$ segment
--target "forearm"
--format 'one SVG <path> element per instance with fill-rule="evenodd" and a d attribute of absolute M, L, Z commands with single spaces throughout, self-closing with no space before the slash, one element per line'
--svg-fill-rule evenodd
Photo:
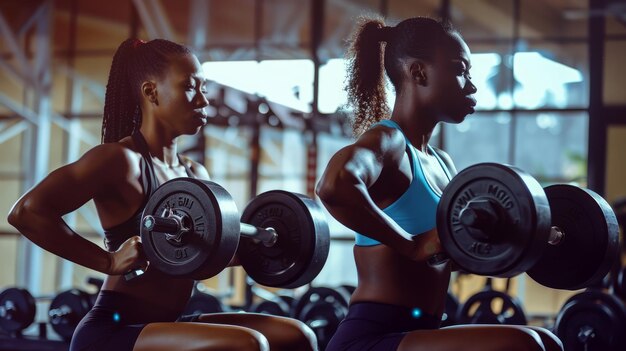
<path fill-rule="evenodd" d="M 99 246 L 84 238 L 70 229 L 68 225 L 60 218 L 53 218 L 36 214 L 38 213 L 32 213 L 18 215 L 12 214 L 9 221 L 14 226 L 27 238 L 40 247 L 56 255 L 80 265 L 107 274 L 110 267 L 110 260 L 109 253 Z"/>

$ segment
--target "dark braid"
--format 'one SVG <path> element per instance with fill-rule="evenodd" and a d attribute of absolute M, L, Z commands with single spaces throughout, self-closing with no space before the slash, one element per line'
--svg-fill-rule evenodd
<path fill-rule="evenodd" d="M 141 84 L 147 79 L 153 78 L 157 79 L 163 77 L 172 55 L 180 55 L 191 54 L 190 50 L 185 46 L 162 39 L 156 39 L 146 43 L 136 39 L 127 39 L 118 48 L 113 58 L 110 71 L 106 90 L 104 112 L 102 127 L 102 143 L 116 142 L 129 135 L 140 128 L 141 124 L 140 93 Z"/>
<path fill-rule="evenodd" d="M 386 99 L 384 69 L 398 95 L 400 93 L 402 76 L 402 61 L 408 57 L 428 60 L 433 56 L 437 47 L 442 45 L 445 40 L 458 33 L 448 22 L 443 22 L 425 17 L 417 17 L 404 20 L 394 27 L 385 27 L 383 20 L 379 18 L 366 18 L 362 19 L 353 35 L 347 57 L 348 61 L 348 79 L 347 83 L 348 101 L 354 107 L 353 132 L 357 137 L 365 131 L 373 124 L 383 119 L 389 118 L 390 112 Z"/>

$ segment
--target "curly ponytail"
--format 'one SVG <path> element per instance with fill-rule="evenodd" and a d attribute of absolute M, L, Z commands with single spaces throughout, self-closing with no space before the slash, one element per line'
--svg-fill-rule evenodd
<path fill-rule="evenodd" d="M 358 136 L 368 129 L 370 125 L 382 119 L 387 118 L 390 112 L 386 99 L 383 54 L 384 44 L 379 33 L 384 26 L 384 22 L 380 19 L 370 19 L 362 18 L 360 23 L 352 38 L 350 47 L 347 53 L 348 69 L 348 77 L 346 89 L 348 96 L 348 103 L 354 107 L 354 115 L 352 123 L 354 136 Z"/>
<path fill-rule="evenodd" d="M 191 54 L 190 50 L 185 46 L 162 39 L 157 39 L 147 42 L 136 39 L 128 39 L 120 44 L 113 58 L 109 74 L 106 90 L 104 111 L 102 127 L 102 143 L 116 142 L 129 135 L 141 127 L 140 88 L 144 80 L 151 78 L 161 78 L 166 71 L 172 55 L 180 55 Z"/>

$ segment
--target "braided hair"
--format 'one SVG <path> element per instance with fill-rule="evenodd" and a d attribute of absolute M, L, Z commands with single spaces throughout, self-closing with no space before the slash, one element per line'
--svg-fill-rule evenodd
<path fill-rule="evenodd" d="M 162 78 L 170 61 L 171 55 L 180 55 L 191 54 L 190 50 L 185 46 L 163 39 L 156 39 L 146 42 L 136 39 L 128 39 L 120 44 L 113 58 L 109 74 L 106 90 L 102 130 L 102 143 L 116 142 L 138 130 L 141 125 L 140 93 L 141 85 L 146 79 L 155 78 Z"/>
<path fill-rule="evenodd" d="M 390 109 L 386 101 L 385 84 L 385 71 L 397 94 L 400 94 L 402 75 L 402 61 L 407 58 L 427 59 L 432 58 L 438 46 L 451 35 L 460 35 L 449 22 L 438 21 L 434 19 L 425 17 L 416 17 L 402 21 L 394 27 L 386 27 L 382 18 L 362 18 L 352 36 L 347 54 L 348 76 L 346 90 L 348 94 L 348 103 L 354 107 L 354 114 L 352 122 L 353 133 L 356 138 L 365 131 L 373 124 L 379 121 L 390 117 Z"/>

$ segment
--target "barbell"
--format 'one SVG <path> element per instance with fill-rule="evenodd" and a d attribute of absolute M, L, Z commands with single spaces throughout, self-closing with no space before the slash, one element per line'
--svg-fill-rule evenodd
<path fill-rule="evenodd" d="M 551 288 L 574 290 L 588 286 L 602 279 L 609 271 L 618 254 L 619 231 L 616 217 L 609 204 L 601 197 L 591 190 L 565 184 L 553 185 L 543 188 L 533 177 L 516 167 L 494 163 L 482 163 L 468 167 L 457 174 L 444 189 L 437 211 L 437 229 L 445 254 L 463 270 L 475 274 L 498 277 L 512 277 L 524 272 L 540 284 Z"/>
<path fill-rule="evenodd" d="M 286 288 L 295 288 L 306 284 L 313 280 L 321 270 L 328 255 L 330 241 L 328 225 L 324 213 L 316 202 L 305 195 L 278 190 L 268 191 L 257 196 L 249 202 L 240 218 L 234 200 L 224 188 L 214 182 L 189 178 L 176 178 L 161 185 L 150 197 L 143 211 L 141 225 L 141 236 L 145 254 L 151 266 L 169 275 L 200 280 L 210 278 L 225 269 L 236 254 L 247 274 L 258 283 L 267 286 Z M 142 271 L 134 271 L 125 275 L 128 280 Z"/>

